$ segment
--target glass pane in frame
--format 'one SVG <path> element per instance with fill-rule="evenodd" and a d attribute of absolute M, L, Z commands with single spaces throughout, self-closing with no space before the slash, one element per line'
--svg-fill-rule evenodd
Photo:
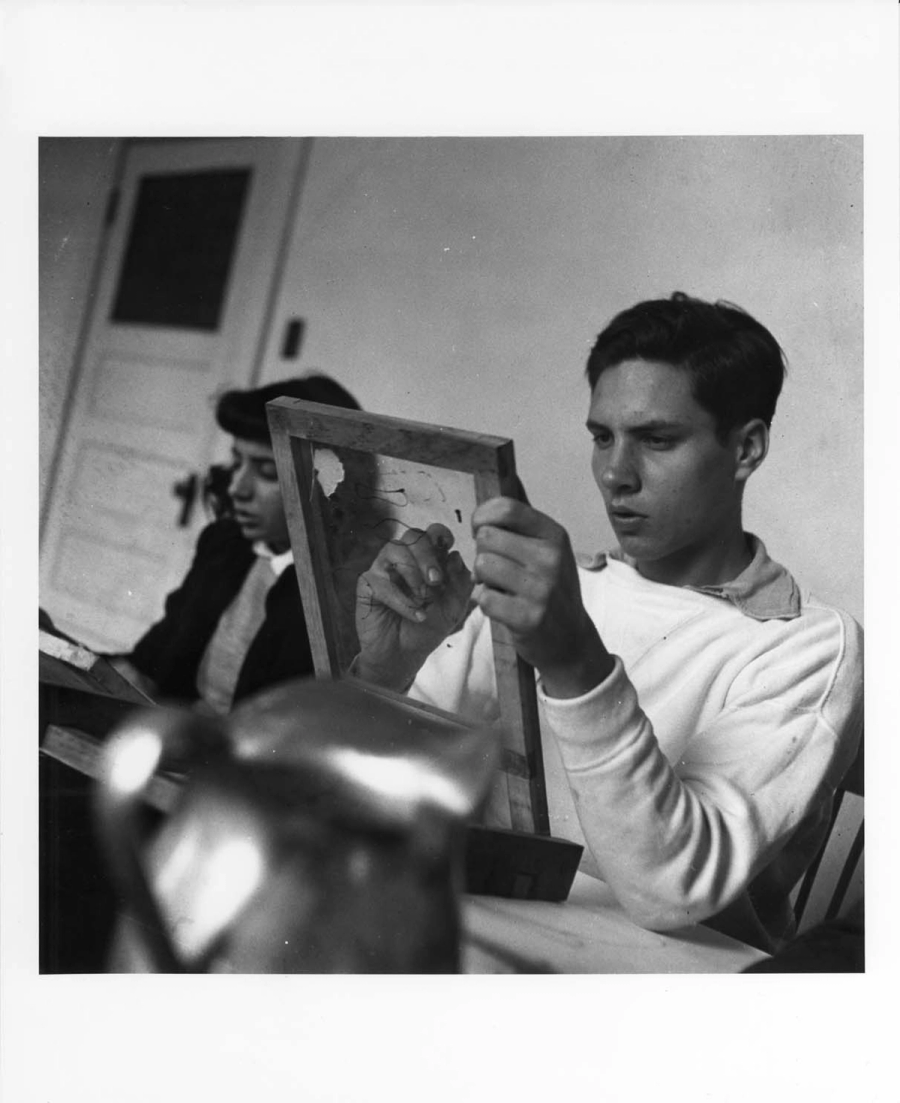
<path fill-rule="evenodd" d="M 497 494 L 518 495 L 512 442 L 506 439 L 280 397 L 267 406 L 274 449 L 317 677 L 343 677 L 356 653 L 354 618 L 356 580 L 386 541 L 406 526 L 421 528 L 442 519 L 460 539 L 462 556 L 471 564 L 471 538 L 466 536 L 474 505 Z M 511 824 L 517 830 L 549 835 L 549 829 L 533 669 L 519 658 L 503 625 L 491 624 L 503 744 L 502 768 L 507 776 Z"/>

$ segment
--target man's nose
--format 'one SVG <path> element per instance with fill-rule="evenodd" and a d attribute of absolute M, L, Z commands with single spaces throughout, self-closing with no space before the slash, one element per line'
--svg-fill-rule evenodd
<path fill-rule="evenodd" d="M 616 448 L 611 450 L 607 457 L 606 463 L 601 474 L 601 485 L 613 494 L 624 491 L 632 492 L 639 488 L 640 480 L 634 458 L 626 448 Z"/>

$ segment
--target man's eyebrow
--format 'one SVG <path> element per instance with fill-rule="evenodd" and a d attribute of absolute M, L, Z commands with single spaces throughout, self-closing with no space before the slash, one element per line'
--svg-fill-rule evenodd
<path fill-rule="evenodd" d="M 627 426 L 626 432 L 651 432 L 665 430 L 679 430 L 684 428 L 683 423 L 659 418 L 655 418 Z M 589 418 L 586 423 L 588 430 L 593 430 L 608 427 L 602 422 Z"/>

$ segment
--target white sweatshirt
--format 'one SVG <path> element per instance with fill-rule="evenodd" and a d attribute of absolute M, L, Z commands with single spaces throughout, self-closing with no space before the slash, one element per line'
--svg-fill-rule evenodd
<path fill-rule="evenodd" d="M 800 592 L 789 573 L 769 558 L 761 542 L 752 537 L 754 561 L 733 583 L 701 590 L 650 583 L 622 559 L 600 556 L 591 569 L 580 569 L 583 601 L 607 648 L 616 656 L 614 672 L 592 691 L 577 699 L 549 699 L 538 682 L 544 763 L 552 834 L 587 846 L 581 868 L 607 882 L 633 921 L 651 929 L 671 929 L 718 917 L 712 925 L 758 945 L 772 946 L 791 932 L 787 894 L 821 842 L 834 789 L 855 756 L 862 725 L 862 631 L 851 617 Z M 489 623 L 477 608 L 458 632 L 435 651 L 418 675 L 409 695 L 480 722 L 498 718 Z M 508 815 L 499 788 L 489 822 L 508 827 Z"/>

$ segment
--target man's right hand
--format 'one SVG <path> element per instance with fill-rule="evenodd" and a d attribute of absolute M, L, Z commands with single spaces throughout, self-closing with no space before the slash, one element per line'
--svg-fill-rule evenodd
<path fill-rule="evenodd" d="M 371 566 L 357 581 L 356 626 L 361 649 L 355 665 L 356 676 L 397 691 L 406 689 L 430 653 L 460 626 L 465 617 L 473 586 L 472 576 L 458 552 L 451 551 L 454 539 L 449 529 L 440 524 L 432 524 L 426 530 L 408 529 L 398 540 L 388 542 L 381 550 Z"/>

